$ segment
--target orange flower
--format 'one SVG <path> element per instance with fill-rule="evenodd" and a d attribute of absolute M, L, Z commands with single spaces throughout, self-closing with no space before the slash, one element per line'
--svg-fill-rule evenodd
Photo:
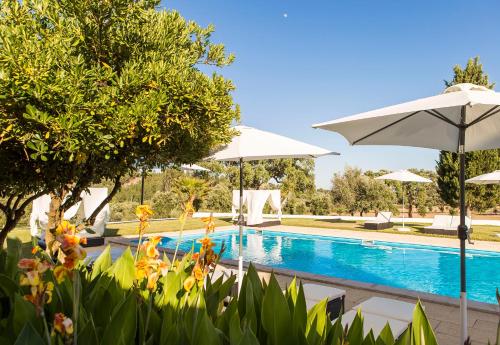
<path fill-rule="evenodd" d="M 151 290 L 155 290 L 157 286 L 157 281 L 159 277 L 158 273 L 157 272 L 153 272 L 148 276 L 147 287 L 147 288 Z"/>
<path fill-rule="evenodd" d="M 69 222 L 63 219 L 56 229 L 56 235 L 67 234 L 72 235 L 76 234 L 76 227 Z"/>
<path fill-rule="evenodd" d="M 199 280 L 203 280 L 204 277 L 202 269 L 198 266 L 195 266 L 193 270 L 193 276 L 194 276 L 196 280 L 201 281 Z"/>
<path fill-rule="evenodd" d="M 28 269 L 32 270 L 36 269 L 37 263 L 37 259 L 30 259 L 22 258 L 18 263 L 18 267 L 22 269 Z"/>
<path fill-rule="evenodd" d="M 149 205 L 138 205 L 136 209 L 136 215 L 140 220 L 145 219 L 143 220 L 148 220 L 150 216 L 154 214 L 154 213 L 152 210 Z"/>
<path fill-rule="evenodd" d="M 194 285 L 196 281 L 194 277 L 190 276 L 184 281 L 183 285 L 184 289 L 188 292 L 191 290 Z"/>
<path fill-rule="evenodd" d="M 205 229 L 207 234 L 215 231 L 215 220 L 212 213 L 210 213 L 210 216 L 201 218 L 201 219 L 205 224 Z"/>
<path fill-rule="evenodd" d="M 198 261 L 199 257 L 199 253 L 194 253 L 192 256 L 192 260 L 194 261 Z"/>
<path fill-rule="evenodd" d="M 53 273 L 56 280 L 60 285 L 64 280 L 68 274 L 66 267 L 59 265 L 54 268 Z"/>
<path fill-rule="evenodd" d="M 146 249 L 146 255 L 151 258 L 157 258 L 159 255 L 159 253 L 157 249 L 156 250 L 156 245 L 152 242 L 148 242 Z"/>
<path fill-rule="evenodd" d="M 162 261 L 160 261 L 158 267 L 158 269 L 163 277 L 164 276 L 168 273 L 169 266 L 166 262 Z"/>
<path fill-rule="evenodd" d="M 73 334 L 73 323 L 71 319 L 67 317 L 62 313 L 56 313 L 54 317 L 54 323 L 53 330 L 58 333 L 64 336 Z"/>

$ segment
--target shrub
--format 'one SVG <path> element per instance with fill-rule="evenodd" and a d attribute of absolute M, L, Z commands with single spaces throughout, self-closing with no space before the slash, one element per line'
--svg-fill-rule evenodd
<path fill-rule="evenodd" d="M 178 205 L 180 204 L 179 199 L 177 194 L 172 192 L 163 192 L 157 191 L 153 196 L 151 202 L 152 208 L 155 209 L 156 215 L 158 218 L 162 218 L 178 216 L 180 212 Z"/>
<path fill-rule="evenodd" d="M 321 192 L 316 192 L 312 197 L 309 203 L 309 207 L 310 211 L 313 215 L 329 215 L 333 207 L 331 197 L 329 193 Z"/>
<path fill-rule="evenodd" d="M 136 218 L 135 214 L 135 210 L 139 203 L 130 201 L 123 202 L 110 202 L 110 214 L 111 212 L 110 219 L 112 221 L 119 221 L 132 220 Z"/>
<path fill-rule="evenodd" d="M 210 187 L 206 195 L 203 200 L 202 209 L 207 211 L 220 212 L 227 212 L 231 210 L 232 202 L 232 191 L 229 185 L 224 183 L 219 183 L 214 186 Z"/>

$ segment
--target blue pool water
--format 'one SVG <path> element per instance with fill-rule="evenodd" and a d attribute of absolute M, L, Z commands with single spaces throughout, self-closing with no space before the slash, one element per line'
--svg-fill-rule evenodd
<path fill-rule="evenodd" d="M 268 266 L 307 272 L 329 276 L 414 290 L 455 297 L 459 297 L 459 250 L 452 248 L 404 244 L 389 242 L 375 241 L 372 246 L 359 240 L 336 237 L 309 235 L 270 231 L 256 232 L 248 229 L 243 236 L 244 260 Z M 473 300 L 496 304 L 495 291 L 500 285 L 500 253 L 487 251 L 467 250 L 467 267 L 468 297 Z M 239 238 L 238 231 L 216 232 L 210 236 L 217 245 L 216 252 L 224 240 L 226 248 L 223 258 L 237 259 Z M 190 251 L 193 245 L 197 251 L 200 245 L 196 241 L 201 235 L 184 236 L 179 246 L 179 250 Z M 163 237 L 160 247 L 175 248 L 177 242 L 175 238 Z"/>

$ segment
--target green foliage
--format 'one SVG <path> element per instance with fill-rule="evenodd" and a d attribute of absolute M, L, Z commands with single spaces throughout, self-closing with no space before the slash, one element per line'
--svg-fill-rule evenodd
<path fill-rule="evenodd" d="M 314 193 L 310 200 L 309 205 L 310 212 L 315 215 L 329 215 L 333 208 L 331 193 L 324 191 L 318 191 Z"/>
<path fill-rule="evenodd" d="M 54 192 L 57 197 L 71 189 L 76 199 L 89 185 L 106 180 L 115 180 L 135 170 L 138 165 L 150 167 L 175 162 L 194 162 L 206 156 L 213 147 L 228 142 L 232 136 L 231 123 L 240 116 L 232 100 L 233 84 L 217 73 L 205 75 L 199 65 L 225 66 L 233 62 L 233 56 L 226 54 L 223 45 L 211 42 L 212 26 L 205 28 L 184 19 L 178 12 L 156 8 L 160 1 L 140 1 L 122 0 L 107 2 L 93 0 L 75 1 L 70 0 L 56 1 L 43 0 L 27 1 L 6 0 L 0 3 L 0 29 L 2 45 L 0 52 L 0 157 L 5 167 L 0 179 L 0 196 L 10 201 L 1 207 L 7 218 L 6 232 L 19 220 L 19 216 L 35 193 Z M 71 199 L 61 207 L 66 208 L 76 201 Z"/>
<path fill-rule="evenodd" d="M 376 340 L 371 333 L 364 338 L 362 314 L 358 314 L 348 329 L 343 329 L 339 319 L 332 323 L 326 313 L 326 299 L 307 311 L 302 284 L 293 280 L 284 293 L 273 274 L 267 284 L 261 281 L 252 264 L 244 277 L 240 297 L 232 295 L 236 276 L 227 279 L 207 280 L 204 286 L 195 285 L 189 292 L 183 288 L 183 283 L 190 275 L 193 267 L 190 253 L 158 281 L 159 288 L 151 293 L 131 281 L 135 263 L 129 249 L 112 265 L 109 248 L 101 254 L 89 271 L 84 265 L 79 268 L 82 286 L 79 309 L 77 338 L 79 344 L 200 344 L 284 344 L 322 345 L 345 344 L 359 345 L 366 344 L 394 345 L 395 341 L 388 325 Z M 43 319 L 47 320 L 47 327 L 52 330 L 54 313 L 63 311 L 74 320 L 71 310 L 64 307 L 72 304 L 71 294 L 73 281 L 68 279 L 60 284 L 55 283 L 54 300 L 44 308 L 44 314 L 37 317 L 32 305 L 23 299 L 17 290 L 0 289 L 0 298 L 6 299 L 12 307 L 0 315 L 0 338 L 3 344 L 46 344 Z M 416 304 L 411 332 L 407 331 L 396 344 L 436 344 L 435 336 L 421 306 Z M 63 339 L 58 335 L 52 333 L 51 340 L 54 344 L 71 343 L 72 338 Z"/>
<path fill-rule="evenodd" d="M 346 167 L 343 174 L 335 173 L 332 182 L 332 195 L 334 203 L 340 212 L 347 212 L 353 215 L 358 212 L 362 215 L 367 212 L 374 211 L 394 210 L 395 194 L 392 189 L 387 186 L 384 182 L 376 180 L 366 175 L 363 175 L 360 169 Z"/>
<path fill-rule="evenodd" d="M 454 208 L 459 205 L 459 155 L 453 152 L 441 151 L 436 166 L 438 188 L 441 198 L 449 205 Z M 483 150 L 483 151 L 466 152 L 466 178 L 470 178 L 482 174 L 494 171 L 500 168 L 500 150 Z M 479 56 L 473 59 L 469 59 L 465 68 L 458 65 L 454 66 L 454 78 L 450 81 L 445 81 L 446 87 L 461 83 L 471 83 L 488 87 L 493 88 L 495 84 L 489 82 L 488 76 L 483 70 L 482 64 L 479 63 Z M 467 184 L 466 187 L 466 202 L 468 207 L 479 211 L 483 211 L 494 206 L 498 203 L 500 196 L 500 189 L 496 186 L 472 185 Z"/>

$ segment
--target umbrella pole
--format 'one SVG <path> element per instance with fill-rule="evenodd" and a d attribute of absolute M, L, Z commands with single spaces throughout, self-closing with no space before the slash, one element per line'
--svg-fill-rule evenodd
<path fill-rule="evenodd" d="M 458 235 L 460 242 L 460 303 L 461 325 L 461 344 L 464 344 L 468 337 L 467 321 L 467 305 L 466 282 L 465 240 L 467 239 L 467 228 L 465 224 L 466 209 L 465 204 L 465 131 L 466 129 L 464 125 L 465 121 L 465 105 L 462 109 L 462 125 L 459 129 L 459 149 L 460 171 L 459 177 L 460 193 L 460 224 L 458 228 Z"/>
<path fill-rule="evenodd" d="M 144 193 L 145 175 L 145 171 L 143 167 L 141 175 L 141 187 L 140 204 L 143 205 L 144 203 Z"/>
<path fill-rule="evenodd" d="M 239 227 L 239 247 L 238 270 L 238 295 L 240 292 L 242 283 L 243 275 L 243 257 L 242 252 L 243 252 L 242 248 L 243 240 L 242 242 L 244 218 L 243 213 L 243 158 L 240 158 L 239 162 L 240 172 L 240 188 L 239 211 L 238 223 Z"/>
<path fill-rule="evenodd" d="M 405 188 L 404 182 L 402 182 L 402 190 L 403 194 L 402 199 L 403 213 L 402 215 L 403 229 L 405 228 L 405 205 L 404 200 L 405 194 L 405 190 L 404 186 Z"/>

